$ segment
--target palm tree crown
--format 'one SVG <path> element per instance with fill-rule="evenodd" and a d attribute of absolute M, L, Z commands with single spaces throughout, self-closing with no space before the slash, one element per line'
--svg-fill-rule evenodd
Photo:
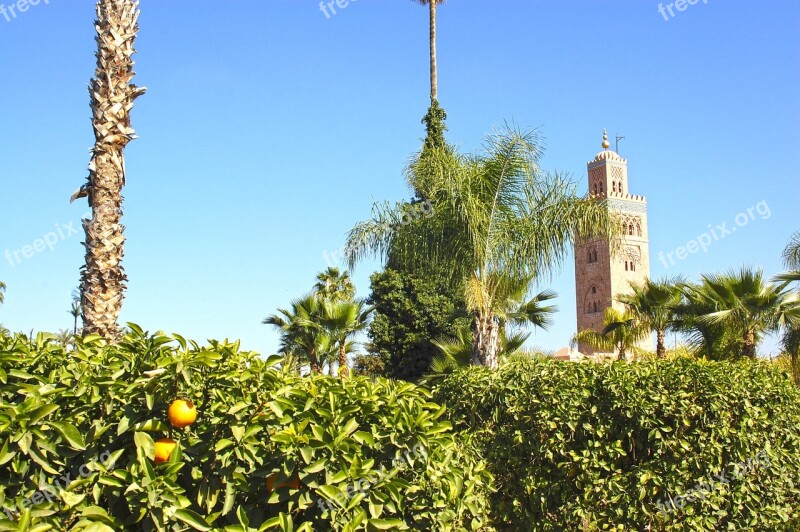
<path fill-rule="evenodd" d="M 604 352 L 610 353 L 617 352 L 619 360 L 627 360 L 629 352 L 635 356 L 642 354 L 642 350 L 636 345 L 649 334 L 650 329 L 643 324 L 632 311 L 621 312 L 609 306 L 604 314 L 604 329 L 600 332 L 590 329 L 579 331 L 571 341 L 573 348 L 579 344 L 585 344 Z"/>
<path fill-rule="evenodd" d="M 713 325 L 717 324 L 725 326 L 741 335 L 742 345 L 742 355 L 746 358 L 755 358 L 758 342 L 765 333 L 773 332 L 787 325 L 800 324 L 800 307 L 798 294 L 789 292 L 785 283 L 772 284 L 765 281 L 761 270 L 743 268 L 739 271 L 732 271 L 725 274 L 704 275 L 699 290 L 699 297 L 712 305 L 714 310 L 698 317 L 699 322 Z"/>
<path fill-rule="evenodd" d="M 677 281 L 670 281 L 666 280 L 658 282 L 647 280 L 641 285 L 631 284 L 631 293 L 618 295 L 617 300 L 625 305 L 629 311 L 640 323 L 643 327 L 656 333 L 657 338 L 656 351 L 658 358 L 666 358 L 665 334 L 668 329 L 672 327 L 675 321 L 675 312 L 681 302 L 681 293 L 677 285 Z"/>

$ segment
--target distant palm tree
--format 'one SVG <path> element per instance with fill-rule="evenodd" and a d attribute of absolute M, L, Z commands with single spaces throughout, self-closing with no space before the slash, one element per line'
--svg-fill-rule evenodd
<path fill-rule="evenodd" d="M 6 284 L 1 281 L 0 282 L 0 304 L 1 306 L 4 302 L 4 295 L 6 288 Z"/>
<path fill-rule="evenodd" d="M 278 314 L 274 314 L 264 319 L 262 323 L 273 326 L 281 332 L 281 340 L 280 349 L 281 353 L 308 360 L 312 373 L 321 373 L 320 358 L 327 358 L 327 353 L 331 351 L 335 341 L 323 328 L 320 324 L 323 310 L 322 304 L 317 296 L 312 294 L 295 300 L 291 304 L 291 309 L 279 309 Z"/>
<path fill-rule="evenodd" d="M 429 215 L 402 223 L 405 205 L 375 204 L 373 218 L 357 225 L 351 230 L 346 247 L 350 268 L 367 256 L 379 255 L 403 271 L 434 275 L 447 275 L 450 283 L 464 291 L 466 304 L 473 317 L 473 364 L 498 367 L 498 343 L 504 309 L 513 285 L 524 279 L 536 281 L 553 273 L 562 264 L 576 240 L 599 236 L 614 238 L 619 228 L 605 202 L 576 196 L 574 184 L 559 176 L 542 176 L 538 163 L 541 152 L 536 134 L 508 129 L 487 138 L 486 155 L 464 156 L 451 149 L 434 150 L 411 165 L 407 174 L 409 186 L 430 200 L 433 208 Z"/>
<path fill-rule="evenodd" d="M 752 359 L 756 358 L 756 348 L 764 334 L 777 331 L 782 327 L 800 325 L 800 295 L 787 291 L 786 284 L 770 284 L 764 280 L 762 271 L 743 267 L 740 271 L 732 271 L 727 273 L 702 276 L 702 283 L 699 288 L 702 297 L 713 304 L 714 310 L 698 317 L 698 322 L 714 325 L 718 324 L 739 334 L 742 340 L 742 357 Z"/>
<path fill-rule="evenodd" d="M 317 275 L 317 282 L 314 287 L 315 293 L 323 299 L 334 301 L 343 301 L 352 300 L 355 295 L 355 288 L 348 272 L 340 272 L 339 268 L 329 267 L 327 270 Z"/>
<path fill-rule="evenodd" d="M 618 360 L 627 360 L 629 353 L 633 354 L 634 358 L 644 353 L 637 345 L 650 334 L 650 329 L 646 326 L 630 311 L 620 312 L 609 306 L 604 313 L 604 329 L 600 332 L 590 329 L 579 331 L 571 341 L 573 348 L 579 344 L 584 344 L 607 353 L 618 353 Z"/>
<path fill-rule="evenodd" d="M 366 329 L 369 323 L 369 317 L 373 310 L 373 307 L 367 307 L 363 300 L 341 301 L 336 302 L 328 301 L 321 302 L 323 310 L 319 324 L 330 336 L 336 344 L 338 351 L 338 359 L 339 375 L 346 378 L 349 374 L 349 368 L 347 355 L 349 351 L 352 337 Z"/>
<path fill-rule="evenodd" d="M 59 343 L 65 347 L 69 346 L 74 342 L 74 336 L 69 330 L 63 329 L 56 334 L 56 338 Z"/>
<path fill-rule="evenodd" d="M 782 346 L 786 353 L 790 356 L 792 375 L 796 385 L 800 386 L 800 327 L 789 327 L 782 336 Z"/>
<path fill-rule="evenodd" d="M 124 296 L 126 277 L 122 266 L 124 239 L 122 221 L 122 189 L 125 183 L 125 167 L 123 151 L 128 142 L 136 137 L 131 125 L 130 113 L 135 99 L 144 93 L 146 89 L 132 85 L 134 44 L 137 35 L 139 10 L 137 0 L 98 0 L 96 9 L 97 53 L 97 67 L 90 88 L 92 115 L 95 142 L 89 167 L 88 182 L 73 195 L 72 200 L 88 196 L 93 218 L 84 221 L 86 258 L 82 269 L 81 302 L 85 334 L 99 334 L 111 342 L 121 337 L 118 322 Z"/>
<path fill-rule="evenodd" d="M 79 290 L 74 290 L 72 296 L 72 302 L 70 310 L 68 312 L 73 318 L 73 335 L 78 335 L 78 320 L 81 315 L 81 299 Z"/>
<path fill-rule="evenodd" d="M 631 293 L 618 295 L 617 300 L 625 305 L 633 316 L 639 321 L 642 326 L 657 334 L 656 352 L 658 358 L 666 358 L 665 332 L 674 325 L 676 310 L 681 302 L 681 293 L 676 281 L 667 280 L 656 282 L 646 280 L 642 285 L 631 284 Z"/>

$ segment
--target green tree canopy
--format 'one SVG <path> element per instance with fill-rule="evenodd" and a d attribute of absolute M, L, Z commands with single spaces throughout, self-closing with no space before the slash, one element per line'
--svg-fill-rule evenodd
<path fill-rule="evenodd" d="M 461 155 L 454 149 L 434 149 L 410 165 L 407 174 L 408 185 L 430 201 L 433 208 L 430 215 L 402 223 L 404 205 L 375 204 L 372 218 L 357 225 L 350 233 L 346 250 L 351 267 L 361 259 L 373 255 L 388 258 L 390 251 L 393 263 L 410 272 L 443 273 L 455 286 L 462 285 L 467 307 L 474 319 L 473 363 L 497 368 L 497 342 L 500 331 L 500 310 L 513 286 L 523 279 L 540 280 L 553 274 L 563 263 L 576 240 L 601 236 L 614 239 L 619 228 L 604 201 L 577 197 L 574 183 L 559 174 L 544 174 L 538 166 L 542 151 L 537 133 L 507 128 L 486 138 L 485 154 Z"/>

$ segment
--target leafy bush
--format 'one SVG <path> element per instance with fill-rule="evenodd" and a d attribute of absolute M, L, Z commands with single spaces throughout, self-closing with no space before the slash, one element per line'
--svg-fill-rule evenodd
<path fill-rule="evenodd" d="M 494 372 L 473 368 L 432 379 L 435 400 L 446 405 L 456 428 L 472 434 L 494 474 L 497 491 L 492 505 L 495 527 L 510 530 L 709 530 L 797 531 L 800 518 L 800 393 L 785 376 L 762 363 L 711 363 L 682 359 L 666 362 L 595 364 L 574 364 L 543 360 L 517 361 Z"/>
<path fill-rule="evenodd" d="M 204 348 L 179 336 L 147 335 L 135 326 L 119 345 L 108 346 L 96 336 L 80 340 L 70 353 L 42 333 L 36 339 L 0 337 L 0 530 L 298 530 L 460 530 L 482 528 L 488 504 L 486 494 L 491 475 L 456 439 L 449 423 L 441 419 L 444 409 L 430 401 L 430 393 L 411 384 L 361 378 L 343 381 L 324 377 L 302 378 L 277 369 L 281 359 L 262 360 L 252 353 L 240 352 L 238 344 L 212 342 Z M 198 406 L 199 420 L 188 429 L 178 430 L 166 425 L 166 410 L 174 398 L 188 398 Z M 166 464 L 154 465 L 155 440 L 170 436 L 179 443 Z"/>

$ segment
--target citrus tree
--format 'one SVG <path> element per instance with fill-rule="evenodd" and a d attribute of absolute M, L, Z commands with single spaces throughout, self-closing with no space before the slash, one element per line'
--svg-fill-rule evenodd
<path fill-rule="evenodd" d="M 128 335 L 112 346 L 95 334 L 78 340 L 70 353 L 50 335 L 40 334 L 33 338 L 0 336 L 0 530 L 241 530 L 309 531 L 314 530 L 465 530 L 484 527 L 490 475 L 442 417 L 444 411 L 424 389 L 406 383 L 358 378 L 343 380 L 319 376 L 304 378 L 280 369 L 280 357 L 263 358 L 240 350 L 238 343 L 211 342 L 203 347 L 178 335 L 147 334 L 133 324 Z"/>

